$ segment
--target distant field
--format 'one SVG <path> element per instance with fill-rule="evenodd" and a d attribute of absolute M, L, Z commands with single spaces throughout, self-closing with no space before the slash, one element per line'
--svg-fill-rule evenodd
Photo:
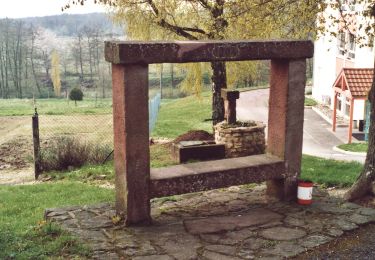
<path fill-rule="evenodd" d="M 58 99 L 54 98 L 46 99 L 36 99 L 35 104 L 40 115 L 68 115 L 77 114 L 81 115 L 104 114 L 112 114 L 112 98 L 94 98 L 84 97 L 83 101 L 78 101 L 76 106 L 75 102 L 64 98 Z M 29 116 L 34 114 L 34 103 L 33 99 L 0 99 L 0 116 Z M 150 88 L 149 93 L 149 99 L 153 98 L 160 91 L 159 88 Z M 170 92 L 170 89 L 166 88 L 165 91 Z"/>
<path fill-rule="evenodd" d="M 35 103 L 38 109 L 38 113 L 44 115 L 60 115 L 83 114 L 108 114 L 112 112 L 112 98 L 107 98 L 105 99 L 85 99 L 82 101 L 77 102 L 77 107 L 74 102 L 66 99 L 37 99 Z M 32 99 L 0 99 L 0 116 L 17 116 L 32 115 L 34 112 L 34 103 Z"/>

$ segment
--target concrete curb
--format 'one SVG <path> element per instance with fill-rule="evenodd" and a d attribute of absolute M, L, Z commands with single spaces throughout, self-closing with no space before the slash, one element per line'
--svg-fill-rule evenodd
<path fill-rule="evenodd" d="M 366 153 L 360 152 L 356 152 L 348 151 L 341 149 L 336 146 L 334 146 L 333 149 L 335 151 L 340 152 L 344 154 L 353 155 L 361 156 L 365 156 L 368 154 Z"/>
<path fill-rule="evenodd" d="M 312 107 L 313 112 L 314 111 L 326 121 L 331 125 L 332 125 L 332 120 L 329 118 L 318 109 L 316 107 Z M 349 125 L 343 124 L 336 124 L 336 127 L 346 127 Z"/>

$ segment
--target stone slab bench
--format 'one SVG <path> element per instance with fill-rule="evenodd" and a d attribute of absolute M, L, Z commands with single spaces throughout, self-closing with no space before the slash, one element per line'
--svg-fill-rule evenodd
<path fill-rule="evenodd" d="M 284 161 L 276 156 L 264 154 L 258 155 L 218 160 L 184 164 L 168 167 L 151 169 L 150 174 L 150 194 L 151 198 L 168 196 L 196 192 L 227 187 L 244 184 L 257 183 L 269 180 L 283 179 L 285 172 Z"/>

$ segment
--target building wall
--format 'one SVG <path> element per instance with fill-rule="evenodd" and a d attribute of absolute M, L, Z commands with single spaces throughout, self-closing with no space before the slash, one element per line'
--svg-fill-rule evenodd
<path fill-rule="evenodd" d="M 365 100 L 355 100 L 354 103 L 353 120 L 364 120 L 365 118 L 365 114 L 364 116 L 365 110 Z"/>
<path fill-rule="evenodd" d="M 355 49 L 355 58 L 351 59 L 339 54 L 338 47 L 338 39 L 332 36 L 327 33 L 316 40 L 314 48 L 315 50 L 314 56 L 313 79 L 312 95 L 314 99 L 323 104 L 330 104 L 331 108 L 333 108 L 333 97 L 334 93 L 332 87 L 338 75 L 341 71 L 343 67 L 350 68 L 352 67 L 357 68 L 374 68 L 374 48 L 365 47 L 359 48 L 358 43 Z M 354 120 L 363 119 L 362 110 L 365 104 L 361 101 L 356 101 L 354 105 L 359 107 L 354 109 Z M 346 102 L 342 102 L 342 107 L 341 114 L 345 114 L 346 107 Z M 334 10 L 330 9 L 324 15 L 328 17 L 329 15 L 333 14 Z M 357 17 L 356 19 L 358 24 L 364 20 Z"/>
<path fill-rule="evenodd" d="M 329 36 L 324 36 L 315 41 L 314 50 L 313 83 L 312 92 L 313 98 L 322 103 L 326 103 L 329 101 L 328 99 L 332 100 L 333 92 L 332 85 L 336 78 L 336 40 Z"/>

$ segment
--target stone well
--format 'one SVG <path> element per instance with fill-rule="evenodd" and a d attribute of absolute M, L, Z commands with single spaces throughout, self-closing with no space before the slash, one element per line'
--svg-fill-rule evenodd
<path fill-rule="evenodd" d="M 245 156 L 260 154 L 265 153 L 265 134 L 264 132 L 265 126 L 262 122 L 249 121 L 244 124 L 246 126 L 239 126 L 242 124 L 229 125 L 224 121 L 214 126 L 215 132 L 215 142 L 218 144 L 225 144 L 225 153 L 227 158 L 231 158 Z"/>

